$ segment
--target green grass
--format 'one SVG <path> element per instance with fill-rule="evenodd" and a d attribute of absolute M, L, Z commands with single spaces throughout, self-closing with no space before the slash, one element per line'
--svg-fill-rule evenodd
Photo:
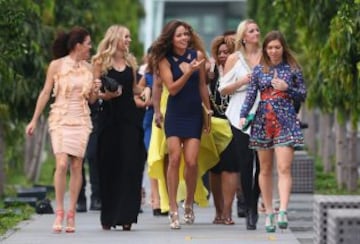
<path fill-rule="evenodd" d="M 339 188 L 337 185 L 336 177 L 335 172 L 328 173 L 324 173 L 322 163 L 320 158 L 316 158 L 315 163 L 315 193 L 317 194 L 332 195 L 348 195 L 352 194 L 355 195 L 359 195 L 360 193 L 360 181 L 359 179 L 357 190 L 354 192 L 350 192 L 343 188 Z"/>

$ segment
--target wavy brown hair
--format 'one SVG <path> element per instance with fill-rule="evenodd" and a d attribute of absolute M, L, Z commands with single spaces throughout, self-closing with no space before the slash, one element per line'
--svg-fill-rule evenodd
<path fill-rule="evenodd" d="M 283 53 L 282 57 L 283 61 L 284 62 L 290 65 L 291 69 L 301 69 L 300 65 L 297 61 L 293 53 L 290 49 L 286 41 L 284 36 L 280 31 L 274 30 L 266 34 L 266 35 L 263 42 L 262 53 L 262 57 L 260 62 L 263 66 L 263 71 L 266 73 L 270 72 L 269 71 L 269 67 L 273 65 L 272 64 L 269 56 L 267 53 L 266 49 L 268 45 L 271 41 L 278 40 L 282 46 L 283 48 Z"/>
<path fill-rule="evenodd" d="M 159 71 L 158 70 L 158 64 L 173 48 L 172 40 L 175 34 L 176 29 L 180 26 L 182 26 L 189 31 L 190 36 L 189 47 L 201 51 L 206 58 L 206 54 L 203 42 L 199 36 L 192 28 L 189 24 L 183 21 L 179 20 L 172 20 L 165 25 L 161 33 L 157 39 L 153 42 L 151 53 L 149 57 L 149 63 L 155 72 Z"/>

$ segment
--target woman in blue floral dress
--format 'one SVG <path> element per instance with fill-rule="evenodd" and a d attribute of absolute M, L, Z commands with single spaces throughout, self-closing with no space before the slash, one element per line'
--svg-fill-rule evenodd
<path fill-rule="evenodd" d="M 292 54 L 282 34 L 278 31 L 271 31 L 266 36 L 263 43 L 263 56 L 259 65 L 254 68 L 245 101 L 242 107 L 240 117 L 240 126 L 243 126 L 248 115 L 255 101 L 256 95 L 259 90 L 261 99 L 258 107 L 251 128 L 250 147 L 257 150 L 260 162 L 260 170 L 259 181 L 262 197 L 265 205 L 267 217 L 266 216 L 265 227 L 267 232 L 273 232 L 276 230 L 275 219 L 272 203 L 272 172 L 274 153 L 277 161 L 278 181 L 278 187 L 280 198 L 280 209 L 277 220 L 278 227 L 282 229 L 286 229 L 288 225 L 287 216 L 287 210 L 290 194 L 292 182 L 291 171 L 291 164 L 293 160 L 294 153 L 294 149 L 303 146 L 303 136 L 296 114 L 293 103 L 295 101 L 304 101 L 306 96 L 306 88 L 300 66 Z"/>

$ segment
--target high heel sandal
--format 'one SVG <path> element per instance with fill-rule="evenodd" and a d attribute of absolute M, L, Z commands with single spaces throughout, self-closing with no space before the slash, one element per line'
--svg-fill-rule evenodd
<path fill-rule="evenodd" d="M 69 210 L 67 214 L 67 218 L 66 216 L 67 221 L 67 225 L 65 229 L 66 233 L 74 233 L 75 231 L 75 211 L 73 210 Z"/>
<path fill-rule="evenodd" d="M 278 216 L 278 218 L 277 223 L 279 228 L 282 229 L 287 229 L 288 225 L 287 212 L 285 211 L 279 211 Z"/>
<path fill-rule="evenodd" d="M 181 228 L 180 225 L 178 212 L 171 212 L 169 213 L 170 227 L 172 229 L 179 229 Z"/>
<path fill-rule="evenodd" d="M 235 223 L 232 219 L 231 217 L 227 217 L 229 218 L 224 218 L 223 223 L 225 225 L 234 225 Z"/>
<path fill-rule="evenodd" d="M 62 224 L 64 216 L 64 211 L 62 210 L 56 210 L 55 213 L 55 220 L 52 228 L 54 233 L 58 233 L 62 232 Z"/>
<path fill-rule="evenodd" d="M 276 231 L 276 227 L 274 217 L 275 219 L 275 217 L 274 213 L 270 213 L 272 214 L 267 214 L 266 217 L 265 222 L 265 226 L 266 232 L 271 233 Z"/>
<path fill-rule="evenodd" d="M 184 218 L 184 222 L 187 224 L 193 224 L 195 219 L 195 216 L 193 211 L 193 207 L 191 206 L 185 206 Z"/>
<path fill-rule="evenodd" d="M 130 231 L 131 229 L 132 224 L 124 224 L 122 225 L 123 231 Z"/>
<path fill-rule="evenodd" d="M 212 223 L 215 224 L 223 224 L 224 223 L 224 219 L 220 216 L 216 216 L 213 221 Z"/>

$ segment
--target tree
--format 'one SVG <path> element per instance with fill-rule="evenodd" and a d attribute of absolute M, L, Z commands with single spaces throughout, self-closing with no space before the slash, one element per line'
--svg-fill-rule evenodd
<path fill-rule="evenodd" d="M 342 145 L 339 145 L 336 156 L 337 176 L 339 187 L 346 186 L 348 190 L 353 191 L 357 189 L 358 175 L 358 165 L 356 156 L 357 126 L 360 114 L 360 80 L 359 76 L 360 70 L 360 1 L 348 0 L 344 0 L 341 4 L 336 14 L 331 21 L 329 37 L 324 48 L 322 49 L 320 66 L 325 82 L 328 83 L 328 89 L 331 90 L 329 99 L 333 109 L 337 112 L 337 122 L 343 127 L 350 119 L 350 148 L 341 151 Z"/>
<path fill-rule="evenodd" d="M 30 180 L 35 181 L 44 144 L 46 143 L 44 135 L 46 120 L 42 117 L 37 128 L 44 128 L 37 131 L 38 135 L 31 138 L 35 143 L 24 140 L 24 124 L 28 122 L 32 115 L 38 94 L 43 85 L 47 66 L 51 59 L 51 46 L 56 33 L 60 29 L 68 30 L 75 25 L 83 26 L 90 30 L 95 44 L 102 38 L 107 27 L 114 23 L 122 23 L 131 29 L 134 52 L 140 58 L 142 50 L 137 38 L 140 18 L 144 13 L 140 1 L 116 1 L 66 0 L 62 1 L 50 0 L 37 1 L 33 0 L 0 0 L 0 25 L 1 29 L 0 36 L 0 82 L 1 86 L 0 93 L 0 197 L 3 193 L 4 179 L 4 172 L 9 173 L 9 170 L 21 171 L 25 169 Z M 23 150 L 24 145 L 34 145 L 38 150 L 31 149 Z M 22 155 L 25 150 L 25 156 Z M 44 114 L 46 117 L 47 110 Z"/>

